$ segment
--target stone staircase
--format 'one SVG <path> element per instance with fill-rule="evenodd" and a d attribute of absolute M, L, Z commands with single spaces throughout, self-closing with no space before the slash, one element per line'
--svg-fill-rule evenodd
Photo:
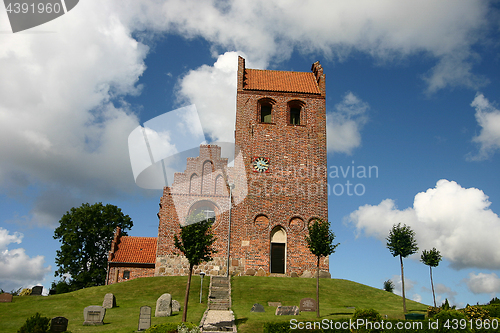
<path fill-rule="evenodd" d="M 230 278 L 227 277 L 211 276 L 210 287 L 208 299 L 208 305 L 200 324 L 201 332 L 211 333 L 222 332 L 237 332 L 233 312 L 230 310 L 231 306 L 231 289 Z"/>
<path fill-rule="evenodd" d="M 212 276 L 211 279 L 209 296 L 208 297 L 208 306 L 209 310 L 230 310 L 231 306 L 230 285 L 230 280 L 228 277 L 224 277 Z"/>

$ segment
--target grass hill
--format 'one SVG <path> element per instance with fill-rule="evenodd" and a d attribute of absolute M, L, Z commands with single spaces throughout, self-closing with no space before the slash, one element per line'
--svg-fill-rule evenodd
<path fill-rule="evenodd" d="M 184 295 L 187 277 L 155 277 L 137 279 L 113 285 L 89 288 L 70 293 L 45 297 L 37 296 L 14 297 L 13 303 L 0 303 L 0 332 L 16 332 L 30 316 L 37 312 L 49 318 L 63 316 L 69 319 L 69 330 L 73 332 L 133 332 L 137 329 L 140 307 L 147 304 L 153 308 L 152 325 L 168 322 L 180 322 L 183 314 L 177 313 L 170 317 L 154 318 L 154 310 L 157 298 L 164 293 L 169 293 L 183 305 Z M 265 321 L 288 321 L 292 316 L 274 316 L 275 308 L 267 306 L 268 301 L 280 302 L 284 305 L 299 305 L 300 299 L 307 297 L 315 298 L 316 279 L 310 279 L 279 277 L 232 277 L 232 308 L 236 316 L 239 332 L 261 332 Z M 355 308 L 373 308 L 389 318 L 403 318 L 401 297 L 388 292 L 346 280 L 334 279 L 320 279 L 320 304 L 321 318 L 333 318 L 351 317 Z M 106 310 L 105 325 L 98 327 L 83 326 L 83 309 L 90 305 L 102 305 L 105 293 L 114 293 L 118 307 Z M 188 321 L 198 324 L 205 310 L 208 295 L 209 277 L 203 280 L 203 303 L 199 304 L 200 276 L 193 276 L 190 295 L 188 314 Z M 409 311 L 423 313 L 427 306 L 407 299 L 407 307 Z M 301 320 L 316 320 L 316 313 L 304 312 L 295 318 Z M 265 313 L 255 313 L 249 312 L 255 302 L 265 306 Z"/>

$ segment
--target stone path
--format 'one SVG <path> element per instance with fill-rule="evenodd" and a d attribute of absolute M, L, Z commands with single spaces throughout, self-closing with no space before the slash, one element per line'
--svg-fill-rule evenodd
<path fill-rule="evenodd" d="M 231 290 L 230 279 L 226 277 L 211 276 L 210 287 L 208 302 L 208 306 L 200 324 L 202 332 L 237 332 L 235 323 L 234 322 L 234 313 L 230 310 L 231 306 L 231 297 L 230 292 Z"/>

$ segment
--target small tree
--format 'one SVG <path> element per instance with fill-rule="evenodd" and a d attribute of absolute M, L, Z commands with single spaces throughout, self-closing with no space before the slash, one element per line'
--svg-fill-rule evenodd
<path fill-rule="evenodd" d="M 418 248 L 415 237 L 415 232 L 409 227 L 405 225 L 401 226 L 400 222 L 398 225 L 394 225 L 390 232 L 389 236 L 386 238 L 387 242 L 387 247 L 391 253 L 394 257 L 399 256 L 400 260 L 401 272 L 402 289 L 403 305 L 403 310 L 406 314 L 405 290 L 404 285 L 404 281 L 403 258 L 404 258 L 417 252 Z"/>
<path fill-rule="evenodd" d="M 174 234 L 174 244 L 177 249 L 184 254 L 189 263 L 189 272 L 184 304 L 182 321 L 186 322 L 187 315 L 188 301 L 192 272 L 194 266 L 210 260 L 213 253 L 217 252 L 211 248 L 215 240 L 215 238 L 210 227 L 214 221 L 213 218 L 206 219 L 203 213 L 198 213 L 200 214 L 188 216 L 185 227 L 181 225 L 180 239 Z"/>
<path fill-rule="evenodd" d="M 309 224 L 308 229 L 309 235 L 305 237 L 307 243 L 310 250 L 317 258 L 317 277 L 316 290 L 317 312 L 317 317 L 320 317 L 319 302 L 319 286 L 320 258 L 323 256 L 327 256 L 335 252 L 335 249 L 340 243 L 334 245 L 333 242 L 335 238 L 335 234 L 329 230 L 330 228 L 330 224 L 328 221 L 324 221 L 316 219 L 313 223 Z"/>
<path fill-rule="evenodd" d="M 421 260 L 424 264 L 429 266 L 430 270 L 430 274 L 431 286 L 433 295 L 434 307 L 437 307 L 436 303 L 435 294 L 433 283 L 432 271 L 432 267 L 437 267 L 442 259 L 442 256 L 441 256 L 439 251 L 434 248 L 433 249 L 428 251 L 426 250 L 423 251 L 421 256 Z"/>
<path fill-rule="evenodd" d="M 389 292 L 393 292 L 393 291 L 395 287 L 395 286 L 392 280 L 389 279 L 389 280 L 384 281 L 384 290 Z"/>

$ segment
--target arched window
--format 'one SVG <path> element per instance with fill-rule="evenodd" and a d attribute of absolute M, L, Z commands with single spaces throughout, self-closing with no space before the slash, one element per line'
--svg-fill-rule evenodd
<path fill-rule="evenodd" d="M 291 125 L 303 125 L 301 118 L 303 118 L 303 113 L 304 105 L 305 105 L 302 101 L 296 100 L 288 102 L 288 123 Z"/>
<path fill-rule="evenodd" d="M 273 119 L 273 106 L 275 103 L 275 101 L 271 99 L 267 98 L 262 98 L 264 99 L 259 100 L 258 105 L 259 117 L 259 121 L 262 123 L 272 123 Z"/>

